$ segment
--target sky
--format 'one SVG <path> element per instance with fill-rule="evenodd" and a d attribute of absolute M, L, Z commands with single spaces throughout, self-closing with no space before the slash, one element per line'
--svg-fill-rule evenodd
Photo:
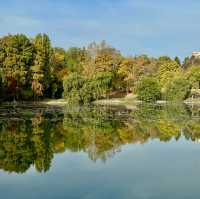
<path fill-rule="evenodd" d="M 0 36 L 8 34 L 23 33 L 33 38 L 37 33 L 47 33 L 52 41 L 53 46 L 58 46 L 66 49 L 73 46 L 81 47 L 85 46 L 94 41 L 98 42 L 104 40 L 111 45 L 119 50 L 125 55 L 132 55 L 147 54 L 151 56 L 156 56 L 167 55 L 173 57 L 178 56 L 183 59 L 186 56 L 190 56 L 193 51 L 200 51 L 200 0 L 0 0 Z"/>

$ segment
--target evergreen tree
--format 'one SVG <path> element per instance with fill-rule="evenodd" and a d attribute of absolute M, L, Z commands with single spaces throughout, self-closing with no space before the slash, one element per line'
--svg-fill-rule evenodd
<path fill-rule="evenodd" d="M 185 69 L 187 69 L 191 64 L 190 58 L 188 57 L 187 56 L 184 60 L 182 67 Z"/>
<path fill-rule="evenodd" d="M 181 65 L 181 61 L 180 61 L 179 57 L 176 56 L 174 60 L 178 65 Z"/>

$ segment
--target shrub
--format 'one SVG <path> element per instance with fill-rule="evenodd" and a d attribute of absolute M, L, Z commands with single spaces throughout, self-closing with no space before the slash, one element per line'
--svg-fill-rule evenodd
<path fill-rule="evenodd" d="M 169 101 L 181 101 L 185 99 L 189 96 L 191 90 L 191 86 L 190 82 L 186 79 L 182 77 L 176 77 L 174 78 L 166 84 L 165 89 L 164 98 Z"/>
<path fill-rule="evenodd" d="M 137 84 L 135 89 L 137 96 L 138 94 L 138 99 L 147 102 L 155 102 L 155 101 L 160 99 L 160 88 L 158 83 L 156 79 L 152 77 L 143 77 Z"/>

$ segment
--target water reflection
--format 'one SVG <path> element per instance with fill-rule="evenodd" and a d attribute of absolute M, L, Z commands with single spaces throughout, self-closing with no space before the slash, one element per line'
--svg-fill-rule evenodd
<path fill-rule="evenodd" d="M 200 141 L 200 119 L 198 107 L 188 107 L 181 104 L 177 105 L 154 106 L 156 105 L 139 105 L 136 110 L 131 111 L 120 107 L 116 108 L 108 107 L 77 107 L 73 109 L 68 107 L 63 108 L 47 107 L 28 105 L 12 107 L 9 106 L 0 108 L 0 168 L 9 172 L 24 173 L 33 165 L 38 172 L 45 172 L 50 169 L 54 154 L 66 151 L 78 152 L 82 151 L 88 154 L 88 157 L 93 161 L 99 160 L 105 161 L 112 157 L 121 150 L 121 146 L 129 143 L 133 144 L 136 143 L 143 144 L 153 139 L 157 139 L 163 142 L 169 141 L 173 139 L 178 140 L 182 137 L 187 140 Z"/>

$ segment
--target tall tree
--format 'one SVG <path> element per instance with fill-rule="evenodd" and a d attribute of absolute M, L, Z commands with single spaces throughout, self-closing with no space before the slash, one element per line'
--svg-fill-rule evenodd
<path fill-rule="evenodd" d="M 25 35 L 21 34 L 16 34 L 18 35 L 9 35 L 2 38 L 1 37 L 0 44 L 0 65 L 2 73 L 2 78 L 5 84 L 8 88 L 8 92 L 11 94 L 19 94 L 19 91 L 24 87 L 28 87 L 30 82 L 30 66 L 32 65 L 33 59 L 33 46 L 30 41 Z"/>
<path fill-rule="evenodd" d="M 52 52 L 51 43 L 49 37 L 45 34 L 38 34 L 35 39 L 34 41 L 35 53 L 34 63 L 32 67 L 33 77 L 32 87 L 34 91 L 37 95 L 41 95 L 43 94 L 47 96 L 49 95 L 48 91 L 49 87 L 49 84 L 51 80 L 51 76 L 50 57 Z M 38 93 L 38 89 L 40 89 L 39 91 Z"/>
<path fill-rule="evenodd" d="M 63 87 L 63 78 L 69 74 L 69 70 L 67 66 L 66 59 L 66 53 L 64 49 L 60 48 L 53 48 L 51 57 L 50 62 L 52 69 L 52 73 L 51 90 L 51 97 L 55 98 L 59 98 L 62 97 Z"/>

